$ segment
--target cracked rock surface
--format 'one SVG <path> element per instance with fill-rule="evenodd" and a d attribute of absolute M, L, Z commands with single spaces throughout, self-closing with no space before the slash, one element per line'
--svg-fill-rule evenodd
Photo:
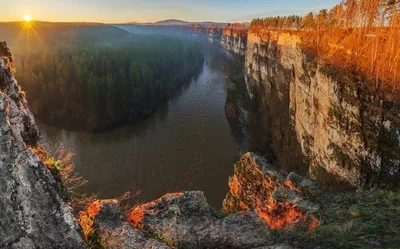
<path fill-rule="evenodd" d="M 80 212 L 79 217 L 80 222 L 84 230 L 84 232 L 92 248 L 125 249 L 135 248 L 136 249 L 144 249 L 148 248 L 155 249 L 171 249 L 171 247 L 164 243 L 153 238 L 149 235 L 130 225 L 122 213 L 117 200 L 97 200 L 89 205 L 86 211 Z"/>
<path fill-rule="evenodd" d="M 36 146 L 40 135 L 33 116 L 28 107 L 27 102 L 12 73 L 11 58 L 5 43 L 0 43 L 0 178 L 0 248 L 19 248 L 23 249 L 38 248 L 88 248 L 81 234 L 80 228 L 75 220 L 70 208 L 60 196 L 57 183 L 50 172 L 30 148 Z"/>
<path fill-rule="evenodd" d="M 186 248 L 191 249 L 202 248 L 235 248 L 239 249 L 254 248 L 271 244 L 272 235 L 265 222 L 253 211 L 246 211 L 226 216 L 220 213 L 209 206 L 203 192 L 181 192 L 183 193 L 169 194 L 164 196 L 159 199 L 149 203 L 141 205 L 134 209 L 130 215 L 129 219 L 132 224 L 160 237 L 167 241 L 170 241 L 179 248 Z"/>

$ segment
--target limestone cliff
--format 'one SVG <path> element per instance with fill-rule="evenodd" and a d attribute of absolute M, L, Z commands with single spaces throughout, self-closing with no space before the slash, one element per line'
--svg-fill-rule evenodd
<path fill-rule="evenodd" d="M 400 172 L 400 106 L 398 102 L 392 101 L 381 91 L 372 92 L 366 87 L 367 83 L 340 73 L 317 58 L 312 57 L 302 49 L 302 39 L 298 36 L 283 32 L 258 31 L 249 33 L 245 63 L 247 82 L 256 103 L 254 123 L 258 130 L 255 145 L 259 150 L 268 151 L 273 162 L 278 166 L 295 171 L 304 175 L 308 173 L 318 180 L 330 186 L 336 182 L 338 187 L 346 183 L 354 187 L 363 186 L 398 187 Z"/>
<path fill-rule="evenodd" d="M 194 28 L 194 34 L 198 35 L 199 34 L 202 36 L 206 36 L 210 43 L 218 44 L 226 50 L 238 55 L 244 56 L 246 52 L 247 38 L 248 27 L 244 25 L 240 24 L 229 24 L 223 28 L 219 27 L 220 26 L 211 25 L 206 28 Z"/>
<path fill-rule="evenodd" d="M 206 33 L 208 37 L 208 41 L 212 43 L 219 43 L 221 39 L 222 33 L 222 32 L 221 28 L 211 25 L 206 29 Z"/>
<path fill-rule="evenodd" d="M 221 40 L 220 42 L 222 47 L 234 53 L 239 55 L 244 56 L 246 52 L 247 38 L 247 27 L 242 25 L 236 24 L 231 24 L 224 28 L 223 32 L 222 33 Z"/>
<path fill-rule="evenodd" d="M 88 248 L 81 234 L 79 226 L 76 222 L 70 208 L 64 201 L 65 191 L 59 183 L 31 148 L 37 147 L 39 138 L 39 132 L 33 116 L 28 107 L 27 102 L 13 75 L 11 55 L 5 43 L 0 43 L 0 173 L 0 188 L 1 192 L 0 205 L 0 248 L 19 248 L 23 249 L 38 248 Z"/>

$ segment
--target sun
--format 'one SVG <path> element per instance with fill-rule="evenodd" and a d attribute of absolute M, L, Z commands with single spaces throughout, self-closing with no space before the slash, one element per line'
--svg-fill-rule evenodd
<path fill-rule="evenodd" d="M 24 17 L 25 22 L 29 22 L 28 23 L 32 20 L 30 16 L 27 15 L 25 16 Z"/>

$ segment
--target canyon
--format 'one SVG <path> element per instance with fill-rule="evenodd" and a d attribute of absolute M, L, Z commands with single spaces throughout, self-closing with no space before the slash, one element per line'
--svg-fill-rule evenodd
<path fill-rule="evenodd" d="M 90 204 L 87 209 L 79 213 L 79 225 L 67 203 L 66 191 L 60 182 L 59 173 L 46 165 L 39 152 L 39 132 L 26 100 L 13 75 L 11 56 L 3 43 L 1 48 L 0 73 L 1 156 L 1 167 L 6 173 L 0 187 L 9 198 L 1 200 L 0 227 L 8 227 L 7 231 L 2 231 L 0 248 L 51 248 L 50 245 L 57 245 L 61 248 L 262 248 L 334 248 L 332 244 L 320 244 L 308 241 L 300 234 L 296 239 L 275 232 L 293 226 L 307 234 L 324 225 L 325 213 L 337 200 L 330 190 L 368 189 L 375 187 L 397 189 L 400 175 L 400 105 L 383 92 L 372 92 L 366 87 L 367 83 L 339 72 L 303 49 L 301 38 L 294 33 L 265 30 L 253 32 L 244 27 L 232 25 L 222 29 L 212 27 L 196 32 L 211 42 L 219 44 L 225 49 L 240 56 L 243 60 L 247 94 L 252 104 L 246 116 L 250 143 L 249 150 L 258 153 L 245 153 L 234 167 L 234 174 L 229 180 L 229 190 L 223 204 L 223 213 L 209 206 L 203 192 L 183 192 L 166 195 L 154 201 L 139 205 L 124 214 L 118 200 L 98 200 Z M 351 195 L 360 197 L 359 206 L 354 207 L 353 202 L 346 202 L 341 208 L 344 218 L 360 217 L 357 210 L 371 199 L 384 197 L 367 191 Z M 372 246 L 385 244 L 396 245 L 399 241 L 386 241 L 368 237 L 362 242 Z M 393 193 L 394 206 L 398 205 L 400 199 Z M 376 210 L 392 210 L 392 206 L 378 207 Z M 393 211 L 392 218 L 396 223 L 398 211 Z M 44 216 L 48 222 L 43 223 Z"/>

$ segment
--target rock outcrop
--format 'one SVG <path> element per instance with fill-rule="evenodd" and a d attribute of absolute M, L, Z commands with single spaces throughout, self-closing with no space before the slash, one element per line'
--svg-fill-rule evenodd
<path fill-rule="evenodd" d="M 143 230 L 156 235 L 170 242 L 179 248 L 189 248 L 193 249 L 200 248 L 254 248 L 262 246 L 270 245 L 272 236 L 264 221 L 253 211 L 239 212 L 229 216 L 224 217 L 224 215 L 210 207 L 203 193 L 201 192 L 182 192 L 184 193 L 169 194 L 155 201 L 139 206 L 133 210 L 129 217 L 130 222 Z"/>
<path fill-rule="evenodd" d="M 0 190 L 1 194 L 0 203 L 0 248 L 19 248 L 23 249 L 38 248 L 68 248 L 75 249 L 87 247 L 78 224 L 75 220 L 70 208 L 64 201 L 62 197 L 64 192 L 51 173 L 31 148 L 38 145 L 39 133 L 32 114 L 28 107 L 27 102 L 12 73 L 12 62 L 10 53 L 5 43 L 0 43 L 0 173 Z"/>
<path fill-rule="evenodd" d="M 84 231 L 85 236 L 89 242 L 92 248 L 112 248 L 125 249 L 135 248 L 139 249 L 143 248 L 162 249 L 167 249 L 171 247 L 153 238 L 149 235 L 135 228 L 130 224 L 122 213 L 117 200 L 98 200 L 89 205 L 86 211 L 80 213 L 79 216 L 80 223 Z"/>
<path fill-rule="evenodd" d="M 311 180 L 303 178 L 294 173 L 290 173 L 287 177 L 268 164 L 265 159 L 252 153 L 246 153 L 235 166 L 234 176 L 229 181 L 230 190 L 227 195 L 223 203 L 224 211 L 228 213 L 234 213 L 246 210 L 255 210 L 259 217 L 263 218 L 271 229 L 282 229 L 295 226 L 306 226 L 312 230 L 320 223 L 316 215 L 319 209 L 319 205 L 315 201 L 320 197 L 321 192 L 314 184 Z"/>
<path fill-rule="evenodd" d="M 309 174 L 326 185 L 344 186 L 344 182 L 353 187 L 394 187 L 398 186 L 400 175 L 400 107 L 398 102 L 390 100 L 383 92 L 368 90 L 367 83 L 347 76 L 333 69 L 304 50 L 300 36 L 285 32 L 260 31 L 249 33 L 245 66 L 248 86 L 258 106 L 257 129 L 264 128 L 254 137 L 263 138 L 256 142 L 257 149 L 270 152 L 273 163 L 280 167 L 295 171 L 303 175 Z"/>
<path fill-rule="evenodd" d="M 295 249 L 288 244 L 276 243 L 277 238 L 264 221 L 254 210 L 240 211 L 230 215 L 225 214 L 209 206 L 203 192 L 192 192 L 170 193 L 157 200 L 137 206 L 126 216 L 121 213 L 118 200 L 110 200 L 96 201 L 89 205 L 86 211 L 79 213 L 79 219 L 91 248 L 126 248 L 145 249 L 149 248 L 160 249 L 176 248 L 185 249 L 273 249 Z"/>

